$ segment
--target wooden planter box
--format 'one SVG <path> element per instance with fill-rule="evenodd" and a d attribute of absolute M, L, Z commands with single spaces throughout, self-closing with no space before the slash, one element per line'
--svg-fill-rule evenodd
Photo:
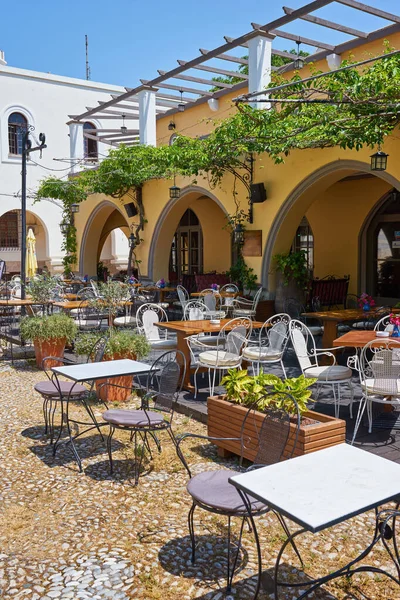
<path fill-rule="evenodd" d="M 307 425 L 300 425 L 296 447 L 293 456 L 298 456 L 316 451 L 345 442 L 346 426 L 346 421 L 312 411 L 307 411 L 304 416 L 319 422 Z M 240 437 L 243 421 L 249 408 L 226 401 L 223 396 L 208 397 L 208 435 L 212 437 Z M 248 418 L 244 431 L 246 443 L 243 454 L 246 459 L 254 461 L 256 455 L 257 437 L 256 431 L 260 428 L 265 415 L 255 412 L 253 416 Z M 218 454 L 223 457 L 227 457 L 232 454 L 241 455 L 241 443 L 234 441 L 218 441 L 214 443 L 218 446 Z M 291 424 L 289 436 L 283 456 L 291 456 L 296 433 L 296 424 Z"/>

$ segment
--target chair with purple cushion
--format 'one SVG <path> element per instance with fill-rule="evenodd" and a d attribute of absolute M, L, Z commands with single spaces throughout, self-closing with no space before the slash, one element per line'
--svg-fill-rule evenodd
<path fill-rule="evenodd" d="M 39 382 L 33 387 L 43 398 L 43 412 L 45 424 L 45 434 L 50 433 L 50 443 L 53 444 L 54 438 L 54 423 L 56 410 L 60 401 L 79 400 L 88 395 L 89 390 L 91 389 L 72 381 L 64 381 L 55 377 L 49 366 L 50 360 L 53 365 L 57 360 L 57 366 L 75 364 L 70 359 L 49 356 L 44 358 L 42 362 L 42 367 L 46 375 L 47 379 Z M 102 360 L 106 341 L 106 337 L 103 336 L 96 340 L 87 358 L 87 362 L 93 360 L 97 362 Z"/>
<path fill-rule="evenodd" d="M 186 367 L 185 358 L 180 350 L 166 352 L 153 362 L 147 378 L 146 388 L 138 410 L 110 409 L 104 412 L 102 417 L 109 425 L 109 434 L 107 442 L 107 446 L 110 464 L 110 472 L 113 473 L 112 447 L 112 439 L 116 429 L 129 431 L 134 442 L 134 458 L 135 464 L 134 471 L 135 485 L 138 484 L 143 457 L 146 450 L 152 458 L 149 440 L 150 436 L 155 442 L 160 453 L 162 448 L 156 434 L 161 431 L 167 431 L 174 445 L 177 445 L 172 429 L 172 424 L 176 400 L 181 390 Z M 143 446 L 139 452 L 138 444 L 141 440 Z M 105 386 L 115 387 L 115 385 L 106 383 Z"/>
<path fill-rule="evenodd" d="M 296 400 L 288 393 L 282 391 L 283 404 L 292 403 L 292 417 L 286 410 L 277 408 L 272 404 L 262 411 L 265 415 L 261 422 L 256 417 L 257 405 L 253 405 L 248 411 L 243 421 L 240 438 L 219 438 L 187 433 L 181 436 L 177 444 L 177 454 L 188 472 L 190 478 L 186 489 L 192 499 L 192 505 L 189 512 L 188 519 L 192 550 L 191 561 L 195 563 L 195 551 L 194 512 L 197 507 L 228 518 L 227 592 L 231 592 L 232 582 L 240 552 L 243 529 L 246 519 L 250 520 L 257 541 L 257 534 L 253 518 L 268 512 L 272 508 L 248 496 L 249 506 L 245 505 L 244 501 L 235 487 L 229 483 L 229 478 L 238 473 L 231 469 L 208 470 L 193 476 L 181 449 L 182 442 L 189 438 L 207 439 L 211 441 L 233 440 L 241 442 L 241 454 L 238 470 L 241 472 L 273 464 L 293 456 L 296 446 L 300 424 L 300 414 Z M 231 518 L 241 518 L 241 526 L 235 554 L 231 565 L 230 553 L 231 537 Z M 253 465 L 246 469 L 242 466 L 245 448 L 254 450 L 255 457 Z M 288 528 L 283 518 L 276 514 L 287 536 Z M 266 394 L 261 401 L 276 398 L 276 394 Z M 297 426 L 294 432 L 289 429 L 291 421 Z M 301 562 L 300 553 L 293 543 L 293 547 Z"/>

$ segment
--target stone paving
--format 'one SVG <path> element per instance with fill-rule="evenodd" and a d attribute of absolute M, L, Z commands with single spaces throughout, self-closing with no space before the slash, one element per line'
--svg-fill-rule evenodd
<path fill-rule="evenodd" d="M 12 368 L 0 362 L 0 598 L 6 600 L 101 599 L 189 600 L 193 598 L 220 600 L 226 597 L 224 592 L 227 558 L 226 519 L 197 509 L 195 516 L 195 526 L 198 542 L 197 559 L 194 565 L 190 562 L 190 547 L 187 523 L 190 501 L 185 489 L 187 477 L 167 436 L 162 437 L 163 452 L 147 463 L 137 488 L 133 485 L 131 476 L 132 447 L 127 436 L 118 431 L 114 437 L 115 476 L 110 478 L 105 447 L 99 435 L 91 432 L 81 437 L 77 444 L 84 466 L 84 473 L 79 473 L 68 446 L 60 446 L 55 460 L 44 432 L 41 399 L 33 390 L 33 385 L 43 379 L 43 374 L 24 361 Z M 374 523 L 373 513 L 368 513 L 316 536 L 306 534 L 298 544 L 309 576 L 335 569 L 338 563 L 356 555 L 372 536 Z M 378 576 L 363 573 L 350 581 L 338 580 L 312 596 L 315 600 L 394 600 L 400 597 L 399 589 Z M 253 537 L 245 527 L 244 545 L 230 598 L 244 600 L 251 599 L 255 585 L 256 557 Z M 207 469 L 236 466 L 236 461 L 218 459 L 214 446 L 200 440 L 189 440 L 185 447 L 185 453 L 195 473 Z M 257 520 L 263 552 L 263 566 L 271 571 L 278 549 L 285 538 L 274 514 L 268 514 Z M 289 582 L 296 578 L 307 581 L 291 551 L 284 555 L 283 577 Z M 205 425 L 183 415 L 176 415 L 175 432 L 207 433 Z M 378 548 L 372 558 L 373 564 L 390 568 L 386 554 Z M 294 588 L 280 596 L 286 600 L 295 598 Z M 273 598 L 263 591 L 259 598 Z M 234 539 L 239 532 L 236 523 Z"/>

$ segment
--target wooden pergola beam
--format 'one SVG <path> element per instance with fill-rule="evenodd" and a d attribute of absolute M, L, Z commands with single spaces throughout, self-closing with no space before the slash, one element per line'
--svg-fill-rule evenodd
<path fill-rule="evenodd" d="M 373 15 L 396 23 L 400 23 L 400 17 L 391 13 L 382 10 L 362 3 L 355 0 L 334 0 L 339 3 L 347 6 Z"/>
<path fill-rule="evenodd" d="M 247 80 L 249 76 L 240 72 L 227 70 L 217 67 L 213 67 L 205 65 L 199 65 L 195 67 L 196 70 L 200 70 L 212 73 L 217 75 L 221 75 L 229 77 L 237 77 L 240 79 Z M 184 65 L 186 61 L 178 60 L 178 64 Z"/>
<path fill-rule="evenodd" d="M 99 135 L 99 134 L 110 133 L 119 133 L 122 137 L 122 135 L 131 134 L 139 134 L 139 129 L 128 129 L 126 133 L 122 133 L 120 129 L 121 128 L 107 129 L 102 129 L 99 128 L 95 129 L 91 129 L 92 135 L 100 136 Z M 88 130 L 84 130 L 84 137 L 85 135 Z M 108 134 L 107 136 L 104 137 L 108 137 Z"/>
<path fill-rule="evenodd" d="M 313 47 L 326 49 L 331 51 L 335 50 L 333 45 L 294 34 L 280 30 L 276 29 L 271 29 L 269 33 L 273 33 L 277 37 L 279 37 L 293 41 L 302 43 Z M 256 24 L 252 23 L 254 30 L 261 29 L 261 25 Z"/>
<path fill-rule="evenodd" d="M 180 75 L 175 76 L 175 79 L 184 80 L 186 81 L 198 83 L 206 85 L 214 86 L 222 88 L 226 88 L 228 89 L 232 87 L 232 85 L 227 83 L 219 82 L 211 80 L 194 77 L 180 74 Z M 166 72 L 159 70 L 158 71 L 161 75 L 166 73 Z"/>
<path fill-rule="evenodd" d="M 364 38 L 368 37 L 368 33 L 355 29 L 327 20 L 311 15 L 303 15 L 299 19 L 306 21 L 328 28 L 350 35 L 357 37 Z M 292 14 L 296 10 L 285 6 L 284 5 L 283 9 L 286 14 Z"/>
<path fill-rule="evenodd" d="M 156 85 L 160 88 L 174 90 L 174 91 L 190 93 L 202 96 L 211 96 L 213 92 L 209 92 L 204 90 L 200 90 L 195 88 L 191 88 L 183 86 L 176 86 L 171 84 L 167 84 L 162 82 Z M 149 83 L 145 80 L 139 80 L 143 83 Z M 170 76 L 171 79 L 174 76 Z"/>
<path fill-rule="evenodd" d="M 246 65 L 247 65 L 249 60 L 238 57 L 233 56 L 223 53 L 222 53 L 215 56 L 211 56 L 208 58 L 216 58 L 230 62 L 234 62 L 234 63 Z M 212 51 L 201 48 L 200 47 L 200 51 L 203 56 L 207 56 L 208 54 L 212 53 Z"/>

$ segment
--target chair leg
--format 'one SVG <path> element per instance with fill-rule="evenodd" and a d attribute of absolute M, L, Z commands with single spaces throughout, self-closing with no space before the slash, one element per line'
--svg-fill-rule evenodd
<path fill-rule="evenodd" d="M 352 384 L 350 380 L 349 380 L 347 384 L 349 388 L 350 392 L 350 404 L 349 408 L 350 412 L 350 418 L 353 419 L 353 411 L 354 393 L 354 389 Z"/>
<path fill-rule="evenodd" d="M 335 384 L 332 384 L 332 388 L 334 397 L 334 407 L 335 417 L 338 418 L 337 401 L 336 391 L 335 388 Z"/>
<path fill-rule="evenodd" d="M 113 470 L 112 449 L 112 438 L 115 431 L 115 428 L 110 425 L 109 436 L 108 434 L 107 443 L 107 450 L 109 459 L 110 471 L 111 476 L 113 474 Z"/>
<path fill-rule="evenodd" d="M 372 413 L 373 412 L 372 407 L 372 401 L 368 399 L 367 400 L 367 407 L 368 425 L 368 433 L 371 433 L 372 431 L 372 422 L 373 418 Z"/>
<path fill-rule="evenodd" d="M 354 429 L 353 436 L 351 441 L 351 445 L 353 445 L 360 425 L 363 415 L 367 404 L 367 400 L 364 396 L 361 400 L 361 402 L 359 407 L 357 416 Z"/>
<path fill-rule="evenodd" d="M 239 537 L 237 548 L 232 568 L 230 578 L 229 575 L 229 571 L 230 567 L 228 561 L 228 582 L 227 591 L 230 592 L 231 590 L 233 578 L 236 568 L 241 548 L 242 537 L 245 521 L 246 523 L 247 518 L 245 515 L 242 519 L 242 520 Z M 251 528 L 249 523 L 250 530 L 251 532 Z M 228 551 L 228 556 L 229 554 L 229 549 Z"/>
<path fill-rule="evenodd" d="M 231 592 L 231 583 L 233 575 L 233 572 L 231 575 L 230 566 L 230 556 L 231 534 L 231 518 L 232 517 L 228 516 L 228 525 L 227 556 L 227 592 Z"/>
<path fill-rule="evenodd" d="M 199 365 L 198 365 L 195 371 L 194 376 L 194 381 L 195 393 L 194 397 L 196 400 L 197 396 L 198 389 L 197 386 L 197 374 L 199 369 Z"/>
<path fill-rule="evenodd" d="M 190 509 L 188 516 L 188 524 L 189 532 L 191 540 L 191 561 L 193 565 L 195 561 L 195 543 L 194 522 L 194 512 L 196 507 L 196 503 L 193 503 Z"/>
<path fill-rule="evenodd" d="M 284 376 L 285 379 L 287 379 L 287 376 L 283 361 L 281 358 L 280 362 L 281 366 Z"/>

